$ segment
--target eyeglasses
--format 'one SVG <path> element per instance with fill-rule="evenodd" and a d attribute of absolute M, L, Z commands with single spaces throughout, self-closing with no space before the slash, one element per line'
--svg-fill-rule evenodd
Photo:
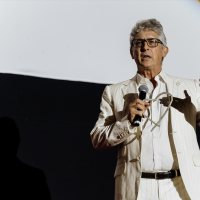
<path fill-rule="evenodd" d="M 159 42 L 160 43 L 164 46 L 164 45 L 161 40 L 154 38 L 149 38 L 147 39 L 134 39 L 132 42 L 132 46 L 136 47 L 137 48 L 142 48 L 140 47 L 144 46 L 144 42 L 146 41 L 148 46 L 151 47 L 157 47 Z"/>

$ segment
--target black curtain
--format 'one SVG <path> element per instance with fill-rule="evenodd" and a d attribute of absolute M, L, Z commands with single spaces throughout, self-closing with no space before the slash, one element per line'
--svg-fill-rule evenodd
<path fill-rule="evenodd" d="M 4 74 L 0 74 L 0 119 L 1 145 L 2 149 L 1 154 L 2 161 L 4 168 L 1 172 L 4 179 L 4 186 L 0 196 L 7 195 L 7 199 L 29 199 L 75 200 L 79 199 L 96 200 L 109 200 L 114 199 L 114 172 L 117 159 L 117 146 L 104 151 L 98 151 L 93 148 L 90 137 L 90 133 L 98 117 L 102 93 L 106 85 L 82 82 L 55 80 L 18 75 Z M 197 128 L 197 137 L 200 142 L 200 128 Z"/>
<path fill-rule="evenodd" d="M 0 74 L 0 117 L 6 116 L 10 118 L 1 118 L 2 123 L 7 122 L 8 126 L 15 127 L 14 122 L 18 128 L 20 140 L 18 147 L 17 156 L 10 166 L 7 171 L 14 171 L 9 177 L 9 191 L 11 194 L 14 188 L 24 193 L 24 199 L 50 199 L 49 192 L 52 200 L 71 200 L 84 199 L 91 200 L 114 199 L 114 172 L 117 159 L 117 147 L 112 148 L 105 151 L 98 151 L 93 148 L 90 137 L 90 132 L 99 116 L 100 108 L 101 96 L 105 86 L 104 84 L 98 84 L 79 82 L 56 80 L 39 78 L 19 75 Z M 26 171 L 27 175 L 27 179 L 22 181 L 17 185 L 13 179 L 20 180 L 20 177 L 16 177 L 17 173 L 26 176 L 18 171 Z M 8 130 L 10 137 L 3 139 L 4 146 L 9 146 L 10 140 L 17 140 Z M 2 150 L 2 154 L 11 155 Z M 45 191 L 40 196 L 41 188 Z M 34 198 L 34 190 L 38 197 Z M 41 181 L 44 185 L 37 186 Z M 8 164 L 8 159 L 3 161 Z M 7 195 L 12 197 L 12 194 Z M 47 188 L 45 185 L 46 180 Z"/>

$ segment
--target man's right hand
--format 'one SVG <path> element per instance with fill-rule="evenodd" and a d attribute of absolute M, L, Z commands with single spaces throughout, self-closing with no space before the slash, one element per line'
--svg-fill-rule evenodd
<path fill-rule="evenodd" d="M 132 123 L 133 122 L 136 115 L 141 115 L 139 116 L 143 117 L 142 115 L 142 111 L 144 112 L 150 107 L 151 103 L 145 102 L 140 99 L 137 98 L 137 99 L 130 103 L 129 106 L 129 121 Z"/>

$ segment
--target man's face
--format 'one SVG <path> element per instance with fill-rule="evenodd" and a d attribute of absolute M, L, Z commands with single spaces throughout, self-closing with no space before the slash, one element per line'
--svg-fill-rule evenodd
<path fill-rule="evenodd" d="M 134 60 L 135 58 L 135 61 L 138 67 L 138 70 L 161 70 L 162 62 L 162 58 L 163 58 L 167 55 L 168 51 L 168 47 L 166 47 L 166 46 L 162 48 L 162 44 L 160 44 L 159 42 L 157 47 L 149 47 L 147 44 L 147 42 L 144 42 L 142 46 L 140 48 L 134 47 L 130 50 L 131 55 Z M 158 39 L 158 36 L 156 32 L 150 30 L 144 29 L 138 33 L 136 34 L 135 39 L 143 39 L 154 38 Z M 146 58 L 145 56 L 146 54 Z"/>

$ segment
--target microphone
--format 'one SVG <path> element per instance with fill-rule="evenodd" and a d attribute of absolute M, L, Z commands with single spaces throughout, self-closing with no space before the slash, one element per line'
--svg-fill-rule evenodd
<path fill-rule="evenodd" d="M 148 91 L 148 87 L 145 85 L 141 85 L 138 90 L 139 90 L 139 99 L 144 100 L 146 98 L 146 94 Z M 141 122 L 141 116 L 140 115 L 136 115 L 134 120 L 134 124 L 135 126 L 139 126 Z M 138 110 L 140 110 L 139 108 Z"/>

